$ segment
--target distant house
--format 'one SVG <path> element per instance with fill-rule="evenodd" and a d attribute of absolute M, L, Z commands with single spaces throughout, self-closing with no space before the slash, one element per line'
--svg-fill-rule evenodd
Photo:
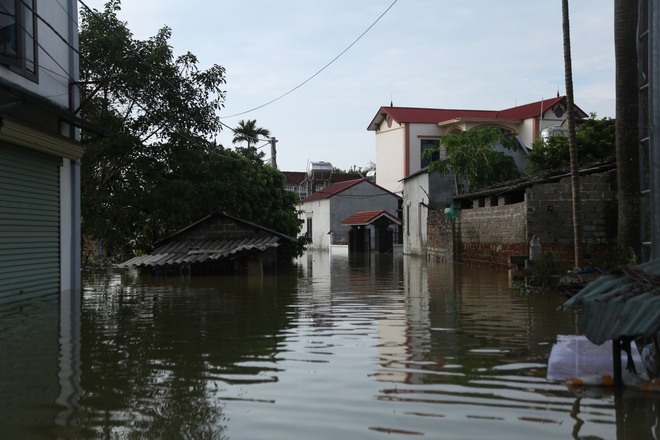
<path fill-rule="evenodd" d="M 332 184 L 349 180 L 358 179 L 364 177 L 357 173 L 335 173 L 331 164 L 327 162 L 309 162 L 305 172 L 291 171 L 282 171 L 286 178 L 285 185 L 286 190 L 297 194 L 301 200 L 315 192 L 319 191 Z"/>
<path fill-rule="evenodd" d="M 307 235 L 311 241 L 308 245 L 308 249 L 328 249 L 333 245 L 349 245 L 352 231 L 354 226 L 368 227 L 370 231 L 369 237 L 371 250 L 377 250 L 374 224 L 341 223 L 358 213 L 368 211 L 384 212 L 373 219 L 397 219 L 401 199 L 396 195 L 366 179 L 355 179 L 330 185 L 302 200 L 300 204 L 300 218 L 303 224 L 302 233 Z M 393 220 L 392 241 L 398 243 L 396 221 Z"/>
<path fill-rule="evenodd" d="M 80 291 L 80 160 L 84 149 L 78 141 L 78 128 L 82 123 L 75 115 L 78 99 L 76 83 L 78 79 L 78 37 L 77 3 L 72 1 L 54 3 L 50 0 L 5 0 L 0 3 L 0 303 L 48 294 Z"/>
<path fill-rule="evenodd" d="M 553 98 L 539 101 L 503 110 L 468 110 L 382 106 L 369 124 L 367 129 L 376 133 L 376 183 L 391 192 L 401 194 L 403 190 L 403 179 L 425 168 L 429 164 L 422 157 L 422 152 L 428 149 L 440 146 L 440 139 L 447 134 L 482 127 L 497 127 L 518 141 L 523 149 L 530 148 L 535 139 L 539 138 L 541 130 L 551 126 L 563 126 L 566 116 L 566 99 L 563 95 Z M 524 155 L 513 155 L 520 169 L 525 167 Z M 583 118 L 588 115 L 578 108 L 576 117 Z"/>
<path fill-rule="evenodd" d="M 135 257 L 116 266 L 120 268 L 139 268 L 153 271 L 156 274 L 179 273 L 196 275 L 203 274 L 219 274 L 224 273 L 261 274 L 265 271 L 273 271 L 281 263 L 295 255 L 296 239 L 247 221 L 242 220 L 221 212 L 216 212 L 159 241 L 150 254 Z"/>

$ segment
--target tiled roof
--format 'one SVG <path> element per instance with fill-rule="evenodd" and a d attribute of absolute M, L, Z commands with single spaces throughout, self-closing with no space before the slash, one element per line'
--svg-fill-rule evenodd
<path fill-rule="evenodd" d="M 350 180 L 333 184 L 323 189 L 312 194 L 306 198 L 302 200 L 304 202 L 327 199 L 337 194 L 362 182 L 369 182 L 365 179 L 353 179 L 355 180 Z"/>
<path fill-rule="evenodd" d="M 367 225 L 382 217 L 386 217 L 392 222 L 397 224 L 401 224 L 400 220 L 385 210 L 374 210 L 370 211 L 360 211 L 353 214 L 349 217 L 341 221 L 342 225 L 352 226 L 363 225 Z"/>
<path fill-rule="evenodd" d="M 486 110 L 452 109 L 422 108 L 383 106 L 379 110 L 368 126 L 368 130 L 376 130 L 382 121 L 388 116 L 398 123 L 431 123 L 435 124 L 456 119 L 482 119 L 503 120 L 522 120 L 541 116 L 541 107 L 543 107 L 543 112 L 547 111 L 560 102 L 565 101 L 566 96 L 559 96 L 530 103 L 502 110 Z M 576 107 L 576 112 L 584 117 L 588 116 L 582 110 Z"/>
<path fill-rule="evenodd" d="M 322 200 L 330 198 L 352 187 L 361 183 L 365 183 L 378 188 L 385 192 L 389 193 L 398 198 L 399 196 L 379 186 L 367 179 L 363 178 L 359 179 L 356 179 L 335 183 L 321 190 L 320 190 L 301 200 L 302 203 L 318 200 Z"/>

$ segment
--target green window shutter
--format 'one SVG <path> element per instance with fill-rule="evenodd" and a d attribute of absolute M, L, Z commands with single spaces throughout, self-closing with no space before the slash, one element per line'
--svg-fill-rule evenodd
<path fill-rule="evenodd" d="M 59 292 L 60 286 L 60 215 L 59 178 L 60 158 L 0 142 L 0 303 Z"/>

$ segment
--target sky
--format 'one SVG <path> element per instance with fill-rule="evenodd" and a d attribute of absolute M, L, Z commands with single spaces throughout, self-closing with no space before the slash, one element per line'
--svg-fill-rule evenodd
<path fill-rule="evenodd" d="M 241 120 L 254 119 L 278 140 L 276 160 L 280 171 L 305 171 L 309 161 L 325 161 L 340 169 L 367 168 L 375 159 L 375 133 L 366 128 L 382 106 L 499 110 L 565 94 L 562 33 L 561 0 L 330 0 L 188 0 L 184 3 L 173 0 L 122 0 L 122 10 L 117 14 L 137 39 L 148 39 L 164 26 L 172 28 L 171 44 L 176 55 L 193 52 L 203 70 L 215 64 L 226 68 L 226 104 L 220 113 L 223 123 L 235 128 Z M 572 60 L 575 102 L 582 110 L 600 117 L 615 117 L 615 77 L 613 31 L 613 2 L 609 0 L 570 0 Z M 224 147 L 233 148 L 232 132 L 225 128 L 216 138 Z M 82 0 L 91 8 L 102 10 L 105 0 Z M 269 144 L 262 149 L 270 159 Z"/>

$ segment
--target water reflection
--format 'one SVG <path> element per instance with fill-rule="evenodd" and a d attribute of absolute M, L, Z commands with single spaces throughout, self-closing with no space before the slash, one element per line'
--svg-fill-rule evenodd
<path fill-rule="evenodd" d="M 603 389 L 575 390 L 545 381 L 547 358 L 558 334 L 575 334 L 576 315 L 555 310 L 562 299 L 555 295 L 528 295 L 511 288 L 505 273 L 481 268 L 449 265 L 395 255 L 343 255 L 318 252 L 301 257 L 294 272 L 273 277 L 243 278 L 144 278 L 126 274 L 99 274 L 86 278 L 81 313 L 60 304 L 55 296 L 0 309 L 0 427 L 7 438 L 272 438 L 295 439 L 378 438 L 415 435 L 443 439 L 658 439 L 658 397 L 629 390 L 617 397 Z M 63 326 L 67 312 L 74 322 Z"/>

